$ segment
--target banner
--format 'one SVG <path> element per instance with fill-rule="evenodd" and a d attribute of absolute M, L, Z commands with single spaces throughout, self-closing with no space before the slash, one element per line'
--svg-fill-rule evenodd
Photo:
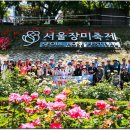
<path fill-rule="evenodd" d="M 55 76 L 54 75 L 53 80 L 59 82 L 60 81 L 61 82 L 74 81 L 81 82 L 79 81 L 86 80 L 90 80 L 88 81 L 93 82 L 93 75 L 86 75 L 84 76 Z"/>

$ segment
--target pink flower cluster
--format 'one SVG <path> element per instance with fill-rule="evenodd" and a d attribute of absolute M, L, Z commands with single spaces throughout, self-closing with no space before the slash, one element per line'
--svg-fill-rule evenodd
<path fill-rule="evenodd" d="M 66 96 L 67 95 L 62 94 L 58 94 L 56 97 L 56 101 L 58 102 L 65 101 L 67 99 Z"/>
<path fill-rule="evenodd" d="M 100 110 L 104 110 L 105 109 L 110 108 L 110 105 L 105 102 L 106 101 L 101 100 L 99 102 L 98 100 L 95 104 L 95 106 L 97 106 Z"/>
<path fill-rule="evenodd" d="M 9 101 L 15 103 L 17 103 L 21 101 L 21 97 L 20 94 L 16 93 L 11 93 L 9 96 Z"/>
<path fill-rule="evenodd" d="M 85 112 L 85 111 L 80 108 L 80 106 L 76 106 L 70 110 L 69 111 L 67 114 L 72 118 L 76 119 L 83 118 L 89 119 L 89 114 Z"/>
<path fill-rule="evenodd" d="M 43 91 L 44 94 L 49 95 L 51 93 L 51 89 L 48 87 L 46 87 Z"/>
<path fill-rule="evenodd" d="M 23 129 L 26 128 L 35 128 L 35 126 L 40 126 L 41 124 L 41 120 L 39 118 L 31 122 L 19 125 L 21 126 L 19 127 Z"/>
<path fill-rule="evenodd" d="M 39 109 L 42 110 L 46 108 L 47 106 L 47 102 L 44 100 L 37 99 L 37 104 Z"/>
<path fill-rule="evenodd" d="M 10 44 L 9 39 L 8 37 L 4 38 L 6 37 L 1 37 L 0 40 L 0 49 L 4 50 L 8 48 Z"/>
<path fill-rule="evenodd" d="M 94 109 L 93 114 L 98 115 L 100 115 L 101 111 L 102 110 L 95 110 Z"/>
<path fill-rule="evenodd" d="M 28 92 L 26 92 L 22 95 L 15 93 L 11 93 L 9 96 L 9 101 L 14 103 L 15 101 L 17 103 L 21 101 L 25 102 L 27 105 L 30 105 L 30 102 L 33 100 L 38 98 L 38 94 L 36 93 L 32 93 L 30 97 L 28 94 Z"/>
<path fill-rule="evenodd" d="M 130 108 L 130 103 L 128 103 L 128 108 Z"/>
<path fill-rule="evenodd" d="M 50 128 L 54 129 L 58 128 L 56 129 L 61 128 L 62 128 L 62 127 L 60 123 L 54 123 L 56 122 L 50 124 Z"/>

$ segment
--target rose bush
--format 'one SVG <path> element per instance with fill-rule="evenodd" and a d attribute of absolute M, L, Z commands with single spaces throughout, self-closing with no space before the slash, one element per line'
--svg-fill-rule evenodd
<path fill-rule="evenodd" d="M 6 50 L 10 45 L 10 41 L 8 37 L 0 37 L 0 49 L 2 50 Z"/>
<path fill-rule="evenodd" d="M 47 101 L 47 98 L 42 99 L 40 98 L 38 93 L 34 93 L 30 94 L 27 92 L 23 93 L 22 95 L 18 93 L 11 93 L 9 96 L 9 104 L 7 113 L 3 116 L 0 119 L 8 118 L 3 121 L 5 122 L 1 124 L 1 120 L 0 123 L 1 128 L 130 128 L 130 103 L 129 103 L 124 106 L 119 106 L 115 103 L 117 102 L 111 98 L 110 97 L 107 101 L 103 100 L 100 100 L 96 101 L 94 107 L 90 106 L 86 106 L 85 110 L 78 105 L 73 103 L 69 104 L 69 95 L 66 95 L 65 90 L 64 90 L 60 92 L 60 93 L 56 95 L 54 101 Z"/>

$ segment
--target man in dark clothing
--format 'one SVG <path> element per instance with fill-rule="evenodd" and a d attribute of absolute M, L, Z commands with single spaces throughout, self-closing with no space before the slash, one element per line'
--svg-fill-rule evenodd
<path fill-rule="evenodd" d="M 113 66 L 111 65 L 111 60 L 109 59 L 107 60 L 107 65 L 105 66 L 105 76 L 107 81 L 110 77 L 108 77 L 108 72 L 110 73 L 112 73 L 114 69 Z M 108 70 L 110 70 L 108 71 Z M 109 71 L 110 71 L 110 72 Z"/>
<path fill-rule="evenodd" d="M 92 62 L 92 67 L 91 65 L 88 69 L 89 74 L 93 74 L 93 85 L 95 85 L 97 81 L 96 75 L 97 71 L 97 68 L 95 66 L 95 62 Z"/>
<path fill-rule="evenodd" d="M 116 59 L 114 59 L 113 62 L 113 69 L 118 71 L 118 75 L 120 72 L 120 62 Z"/>
<path fill-rule="evenodd" d="M 77 63 L 76 68 L 74 72 L 74 76 L 82 76 L 82 69 L 80 67 L 80 63 Z"/>
<path fill-rule="evenodd" d="M 104 69 L 103 69 L 101 64 L 99 62 L 96 75 L 97 81 L 98 82 L 102 82 L 104 77 Z"/>

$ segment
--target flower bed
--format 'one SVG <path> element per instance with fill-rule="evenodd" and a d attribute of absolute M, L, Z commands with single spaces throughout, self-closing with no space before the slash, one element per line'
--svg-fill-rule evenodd
<path fill-rule="evenodd" d="M 123 106 L 122 104 L 121 106 L 117 105 L 116 101 L 110 98 L 109 98 L 107 102 L 103 100 L 99 100 L 92 104 L 88 104 L 85 108 L 81 107 L 79 103 L 74 103 L 74 100 L 72 100 L 68 99 L 68 95 L 66 90 L 65 90 L 60 93 L 60 94 L 56 95 L 54 100 L 52 101 L 46 101 L 47 97 L 43 99 L 40 99 L 38 93 L 33 93 L 29 96 L 28 91 L 21 95 L 17 93 L 11 93 L 9 97 L 9 104 L 7 113 L 1 116 L 1 118 L 0 124 L 1 128 L 130 128 L 130 122 L 129 124 L 130 116 L 130 103 L 127 103 Z M 3 125 L 1 122 L 4 122 Z"/>

